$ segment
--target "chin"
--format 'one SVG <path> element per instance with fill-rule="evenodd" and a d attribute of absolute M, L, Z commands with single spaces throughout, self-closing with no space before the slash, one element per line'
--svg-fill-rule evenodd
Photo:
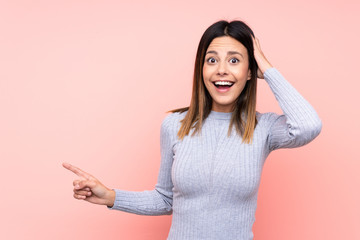
<path fill-rule="evenodd" d="M 227 100 L 223 99 L 215 99 L 217 98 L 214 99 L 217 104 L 220 105 L 228 106 L 229 105 L 234 104 L 234 103 L 236 99 L 229 99 L 231 100 L 225 99 Z"/>

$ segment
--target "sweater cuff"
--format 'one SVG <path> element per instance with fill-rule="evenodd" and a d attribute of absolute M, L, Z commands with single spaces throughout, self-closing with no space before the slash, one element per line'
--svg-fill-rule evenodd
<path fill-rule="evenodd" d="M 116 210 L 116 208 L 115 208 L 119 203 L 119 190 L 117 189 L 111 189 L 115 191 L 115 199 L 114 203 L 112 207 L 107 206 L 108 209 L 112 210 Z"/>
<path fill-rule="evenodd" d="M 263 74 L 265 80 L 271 77 L 271 75 L 279 73 L 277 69 L 274 67 L 270 67 L 272 68 L 268 68 Z"/>

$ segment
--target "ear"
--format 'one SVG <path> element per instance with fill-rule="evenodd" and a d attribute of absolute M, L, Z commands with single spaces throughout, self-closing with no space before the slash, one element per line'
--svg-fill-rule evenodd
<path fill-rule="evenodd" d="M 251 70 L 249 68 L 248 72 L 248 76 L 247 80 L 250 80 L 251 78 Z"/>

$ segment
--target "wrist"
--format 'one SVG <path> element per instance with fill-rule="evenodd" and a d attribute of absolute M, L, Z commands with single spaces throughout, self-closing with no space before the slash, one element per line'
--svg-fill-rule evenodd
<path fill-rule="evenodd" d="M 116 193 L 113 189 L 110 189 L 107 194 L 106 201 L 105 205 L 106 205 L 111 208 L 112 207 L 113 207 L 115 201 Z"/>
<path fill-rule="evenodd" d="M 271 68 L 273 68 L 273 67 L 268 61 L 265 65 L 264 63 L 263 69 L 261 69 L 263 74 L 264 73 L 267 72 L 265 71 Z"/>

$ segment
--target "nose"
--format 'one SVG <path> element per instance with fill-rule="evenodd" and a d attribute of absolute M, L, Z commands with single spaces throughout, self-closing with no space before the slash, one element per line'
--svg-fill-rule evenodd
<path fill-rule="evenodd" d="M 218 65 L 218 70 L 217 68 L 218 73 L 216 74 L 220 75 L 224 75 L 228 74 L 227 69 L 226 62 L 220 62 Z"/>

